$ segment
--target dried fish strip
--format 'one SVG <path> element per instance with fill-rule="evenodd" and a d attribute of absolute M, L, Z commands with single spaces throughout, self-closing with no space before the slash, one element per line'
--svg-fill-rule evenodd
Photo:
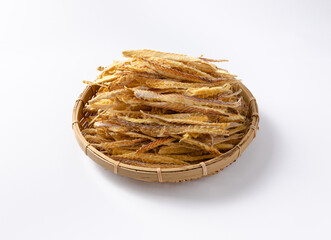
<path fill-rule="evenodd" d="M 128 159 L 122 157 L 116 156 L 118 155 L 113 155 L 112 158 L 116 160 L 121 162 L 122 163 L 131 165 L 136 166 L 150 168 L 172 168 L 181 167 L 184 165 L 182 164 L 174 164 L 156 163 L 152 163 L 142 162 L 138 160 L 134 160 Z M 183 164 L 186 165 L 188 164 Z"/>
<path fill-rule="evenodd" d="M 83 135 L 84 134 L 93 135 L 97 134 L 97 129 L 93 128 L 86 128 L 82 130 Z"/>
<path fill-rule="evenodd" d="M 188 164 L 184 161 L 173 158 L 166 156 L 150 153 L 138 153 L 134 152 L 136 153 L 130 153 L 118 155 L 116 156 L 118 157 L 135 160 L 139 160 L 143 162 L 152 163 L 160 163 L 177 164 L 186 165 Z"/>
<path fill-rule="evenodd" d="M 203 134 L 216 134 L 228 136 L 228 130 L 223 129 L 217 126 L 190 125 L 163 125 L 165 126 L 159 125 L 148 125 L 137 123 L 130 122 L 122 119 L 113 119 L 112 121 L 117 124 L 122 126 L 125 127 L 129 128 L 134 131 L 139 131 L 145 134 L 153 136 L 161 137 L 168 136 L 174 134 L 196 133 Z"/>
<path fill-rule="evenodd" d="M 151 57 L 147 60 L 158 63 L 162 65 L 170 68 L 175 69 L 184 73 L 186 73 L 202 77 L 208 79 L 214 79 L 214 77 L 208 74 L 197 69 L 186 65 L 180 62 L 167 59 L 164 59 L 156 57 Z"/>
<path fill-rule="evenodd" d="M 233 144 L 225 143 L 220 143 L 213 146 L 219 150 L 228 150 L 233 148 L 234 146 Z"/>
<path fill-rule="evenodd" d="M 167 89 L 171 88 L 175 89 L 179 88 L 181 89 L 196 88 L 207 87 L 211 85 L 207 83 L 192 83 L 180 82 L 169 79 L 146 79 L 145 83 L 148 87 L 158 89 Z"/>
<path fill-rule="evenodd" d="M 164 122 L 183 124 L 197 125 L 212 126 L 216 126 L 225 129 L 231 125 L 231 123 L 212 123 L 199 121 L 188 119 L 184 119 L 168 118 L 151 114 L 145 113 L 142 111 L 141 111 L 143 114 L 153 119 L 157 119 L 161 121 L 166 121 Z"/>
<path fill-rule="evenodd" d="M 134 123 L 151 124 L 168 125 L 170 124 L 168 124 L 163 122 L 156 119 L 150 118 L 152 119 L 136 118 L 132 118 L 125 116 L 118 116 L 119 119 L 121 119 Z"/>
<path fill-rule="evenodd" d="M 143 146 L 136 151 L 136 153 L 141 153 L 146 152 L 157 147 L 173 141 L 175 140 L 175 139 L 171 137 L 166 137 L 168 138 L 163 138 L 155 140 L 156 141 L 151 142 L 148 144 Z"/>
<path fill-rule="evenodd" d="M 191 154 L 193 152 L 202 153 L 195 148 L 189 148 L 182 144 L 178 143 L 174 144 L 176 145 L 163 146 L 159 148 L 158 154 L 166 155 L 177 154 Z"/>
<path fill-rule="evenodd" d="M 225 102 L 217 100 L 205 99 L 195 97 L 191 97 L 178 94 L 160 94 L 152 91 L 136 89 L 135 91 L 134 89 L 134 94 L 137 98 L 141 98 L 147 100 L 156 101 L 160 101 L 174 103 L 190 104 L 195 105 L 201 106 L 218 107 L 230 107 L 234 108 L 240 106 L 241 102 L 239 99 L 237 102 Z"/>
<path fill-rule="evenodd" d="M 174 158 L 179 159 L 183 161 L 188 162 L 199 161 L 213 158 L 219 155 L 215 154 L 208 154 L 195 156 L 179 154 L 180 155 L 162 155 L 164 156 L 168 156 Z"/>
<path fill-rule="evenodd" d="M 209 72 L 214 72 L 217 68 L 207 62 L 198 58 L 191 57 L 186 55 L 170 53 L 165 53 L 157 51 L 143 49 L 141 50 L 131 50 L 123 51 L 123 56 L 128 57 L 158 57 L 172 60 L 182 62 L 188 65 L 196 68 L 202 71 Z"/>
<path fill-rule="evenodd" d="M 199 57 L 199 59 L 209 62 L 228 62 L 228 60 L 224 59 L 214 60 L 216 59 L 211 59 L 207 58 Z"/>
<path fill-rule="evenodd" d="M 222 155 L 221 154 L 216 148 L 209 146 L 208 145 L 197 140 L 192 139 L 188 138 L 183 138 L 179 141 L 182 142 L 188 143 L 190 144 L 198 147 L 210 153 L 218 155 Z"/>
<path fill-rule="evenodd" d="M 188 96 L 198 96 L 207 97 L 216 95 L 221 93 L 228 92 L 230 91 L 231 87 L 231 85 L 227 83 L 222 86 L 216 87 L 209 87 L 193 88 L 189 88 L 186 90 L 184 94 Z"/>
<path fill-rule="evenodd" d="M 192 82 L 199 82 L 197 83 L 206 82 L 212 82 L 212 80 L 198 76 L 182 72 L 178 70 L 167 67 L 162 65 L 155 62 L 150 61 L 144 58 L 139 57 L 139 59 L 143 61 L 148 64 L 151 68 L 160 74 L 166 77 L 169 77 L 175 79 L 184 80 Z M 224 80 L 226 79 L 221 79 Z"/>
<path fill-rule="evenodd" d="M 131 90 L 128 89 L 117 89 L 119 90 L 115 90 L 110 92 L 105 92 L 100 94 L 94 98 L 89 101 L 89 104 L 93 104 L 101 100 L 114 98 L 115 97 L 120 94 L 127 93 Z"/>
<path fill-rule="evenodd" d="M 224 110 L 216 108 L 213 108 L 201 106 L 197 106 L 184 104 L 178 103 L 156 102 L 141 102 L 141 104 L 148 106 L 169 109 L 177 112 L 188 113 L 200 113 L 205 114 L 218 115 L 227 117 L 232 116 Z"/>
<path fill-rule="evenodd" d="M 144 138 L 148 139 L 152 141 L 154 141 L 157 139 L 155 138 L 150 136 L 135 132 L 123 132 L 123 134 L 129 136 L 129 137 L 138 138 Z"/>
<path fill-rule="evenodd" d="M 110 140 L 101 136 L 91 135 L 86 135 L 84 136 L 87 141 L 95 143 L 100 143 L 113 141 L 111 140 Z"/>
<path fill-rule="evenodd" d="M 208 116 L 199 114 L 200 113 L 175 113 L 171 114 L 154 114 L 154 116 L 167 118 L 170 119 L 188 119 L 197 121 L 208 122 L 209 120 Z M 139 113 L 143 114 L 142 112 Z"/>
<path fill-rule="evenodd" d="M 102 148 L 108 151 L 110 149 L 118 147 L 123 147 L 137 145 L 135 144 L 140 143 L 146 141 L 146 139 L 136 139 L 132 140 L 125 140 L 113 142 L 106 142 L 98 144 L 94 144 L 92 145 L 98 148 Z"/>

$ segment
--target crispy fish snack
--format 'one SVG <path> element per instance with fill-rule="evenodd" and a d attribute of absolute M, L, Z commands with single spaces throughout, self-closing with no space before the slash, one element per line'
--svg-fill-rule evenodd
<path fill-rule="evenodd" d="M 143 146 L 136 151 L 136 153 L 141 153 L 146 152 L 161 145 L 163 145 L 170 142 L 174 141 L 175 139 L 171 137 L 167 137 L 165 138 L 161 138 L 151 142 L 148 144 L 144 146 Z"/>
<path fill-rule="evenodd" d="M 241 90 L 237 85 L 241 82 L 233 75 L 212 63 L 227 61 L 198 57 L 192 57 L 184 55 L 143 49 L 144 50 L 127 50 L 122 53 L 127 59 L 123 61 L 116 61 L 108 67 L 97 67 L 101 72 L 94 82 L 84 81 L 84 83 L 95 86 L 98 90 L 95 95 L 84 106 L 84 118 L 82 122 L 82 132 L 86 140 L 101 152 L 120 162 L 136 166 L 170 168 L 194 164 L 220 156 L 236 146 L 244 137 L 249 125 L 248 112 L 248 106 L 241 96 Z"/>
<path fill-rule="evenodd" d="M 167 53 L 151 50 L 143 49 L 141 50 L 129 50 L 123 51 L 123 55 L 126 57 L 143 57 L 147 58 L 156 57 L 162 58 L 184 63 L 189 66 L 191 66 L 199 70 L 207 73 L 211 73 L 215 71 L 217 71 L 217 67 L 215 65 L 211 64 L 207 61 L 212 59 L 204 59 L 192 57 L 180 54 L 171 53 Z"/>
<path fill-rule="evenodd" d="M 179 94 L 161 94 L 151 91 L 136 89 L 134 92 L 135 97 L 139 99 L 141 98 L 145 100 L 154 101 L 164 102 L 177 103 L 181 103 L 191 105 L 205 106 L 214 107 L 239 107 L 240 105 L 240 99 L 236 102 L 225 102 L 217 100 L 204 99 L 195 97 L 191 97 Z"/>

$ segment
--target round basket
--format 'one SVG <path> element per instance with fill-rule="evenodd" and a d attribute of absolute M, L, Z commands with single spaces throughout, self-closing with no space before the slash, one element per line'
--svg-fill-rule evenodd
<path fill-rule="evenodd" d="M 254 139 L 258 128 L 259 118 L 258 109 L 256 100 L 250 91 L 241 83 L 239 86 L 242 90 L 241 95 L 248 104 L 249 108 L 249 116 L 251 119 L 251 123 L 247 132 L 239 144 L 221 156 L 197 164 L 174 168 L 149 168 L 130 165 L 119 162 L 105 155 L 92 146 L 86 140 L 82 135 L 81 131 L 86 125 L 84 118 L 88 116 L 83 112 L 84 105 L 95 95 L 98 88 L 97 86 L 87 86 L 86 88 L 76 101 L 74 106 L 72 127 L 79 145 L 87 156 L 106 169 L 118 174 L 139 180 L 151 182 L 182 182 L 216 174 L 235 161 Z"/>

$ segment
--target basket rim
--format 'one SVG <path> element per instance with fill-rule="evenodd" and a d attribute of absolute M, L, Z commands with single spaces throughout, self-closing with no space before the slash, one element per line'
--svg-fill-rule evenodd
<path fill-rule="evenodd" d="M 79 96 L 75 103 L 73 110 L 72 123 L 72 127 L 77 140 L 80 144 L 86 155 L 88 155 L 88 151 L 99 157 L 99 160 L 111 165 L 115 168 L 121 168 L 129 171 L 145 173 L 152 173 L 157 174 L 157 168 L 136 166 L 120 162 L 115 160 L 99 151 L 90 144 L 84 137 L 80 129 L 79 125 L 80 121 L 79 116 L 80 116 L 80 112 L 86 103 L 85 99 L 88 93 L 91 91 L 95 93 L 97 89 L 94 85 L 88 85 L 84 90 Z M 248 100 L 249 114 L 252 120 L 248 128 L 250 128 L 245 135 L 237 145 L 222 155 L 202 162 L 204 162 L 205 166 L 209 166 L 230 157 L 238 152 L 236 159 L 244 152 L 245 148 L 242 151 L 241 146 L 247 141 L 251 142 L 255 138 L 258 127 L 259 121 L 259 117 L 258 106 L 256 100 L 253 95 L 249 90 L 244 84 L 240 82 L 239 86 L 247 96 Z M 187 171 L 198 169 L 203 167 L 200 163 L 180 167 L 168 168 L 161 168 L 163 173 L 181 173 Z M 251 140 L 251 135 L 255 135 Z"/>

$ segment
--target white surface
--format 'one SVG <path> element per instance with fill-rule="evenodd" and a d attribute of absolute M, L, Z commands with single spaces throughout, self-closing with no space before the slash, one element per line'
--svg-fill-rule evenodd
<path fill-rule="evenodd" d="M 89 1 L 0 1 L 0 12 L 1 145 L 0 152 L 0 239 L 216 239 L 330 239 L 331 192 L 330 122 L 330 66 L 331 62 L 330 1 L 142 1 Z M 71 116 L 74 102 L 84 87 L 82 80 L 92 80 L 97 76 L 96 66 L 109 64 L 115 59 L 120 59 L 121 50 L 147 48 L 198 56 L 202 53 L 209 58 L 226 58 L 232 60 L 222 65 L 240 77 L 253 93 L 258 101 L 261 117 L 260 130 L 256 139 L 238 161 L 218 175 L 182 184 L 154 184 L 135 181 L 106 171 L 87 158 L 79 148 L 71 129 Z"/>

